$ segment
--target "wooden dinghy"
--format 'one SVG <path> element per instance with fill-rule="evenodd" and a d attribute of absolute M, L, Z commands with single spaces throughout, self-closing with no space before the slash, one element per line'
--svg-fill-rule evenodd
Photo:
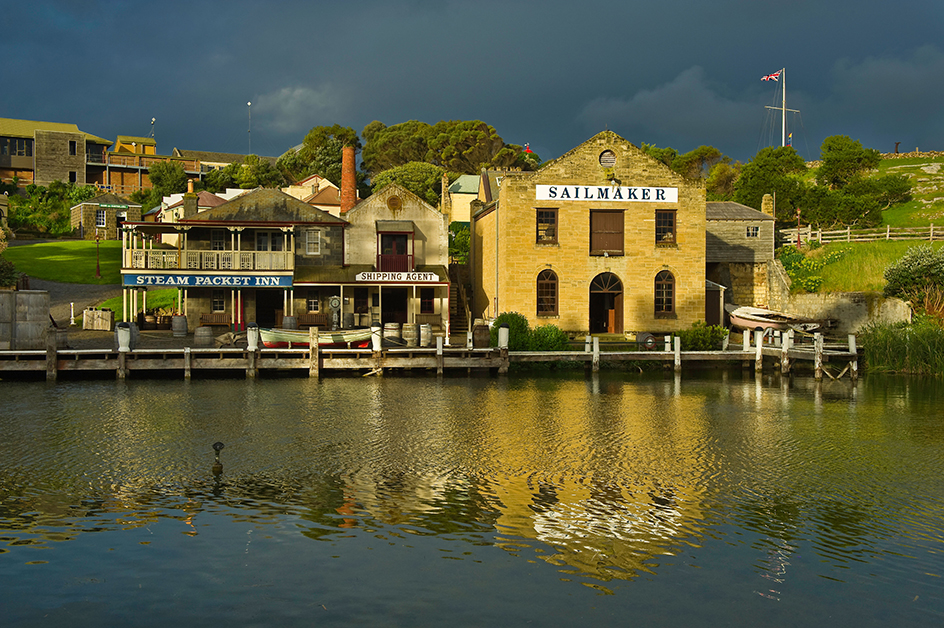
<path fill-rule="evenodd" d="M 732 326 L 750 330 L 764 330 L 768 329 L 779 330 L 787 330 L 792 329 L 807 332 L 815 331 L 821 327 L 821 322 L 794 316 L 780 312 L 766 309 L 743 306 L 729 305 L 725 306 Z"/>
<path fill-rule="evenodd" d="M 371 336 L 371 330 L 367 328 L 324 332 L 319 331 L 318 338 L 318 347 L 341 347 L 362 348 L 370 346 Z M 309 347 L 309 332 L 301 330 L 259 328 L 260 334 L 263 345 L 269 348 Z"/>

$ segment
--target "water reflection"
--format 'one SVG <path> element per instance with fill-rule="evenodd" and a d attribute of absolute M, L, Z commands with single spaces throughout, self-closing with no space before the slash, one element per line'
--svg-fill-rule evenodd
<path fill-rule="evenodd" d="M 611 593 L 613 582 L 656 576 L 667 561 L 697 563 L 700 550 L 719 541 L 749 548 L 755 579 L 748 587 L 766 600 L 781 601 L 800 556 L 816 556 L 803 568 L 842 582 L 856 563 L 871 565 L 903 551 L 901 538 L 923 554 L 941 552 L 944 536 L 940 446 L 944 429 L 933 413 L 940 389 L 917 384 L 871 383 L 854 401 L 849 383 L 748 377 L 718 372 L 717 379 L 641 378 L 628 382 L 614 375 L 466 380 L 385 379 L 304 381 L 93 383 L 6 386 L 0 446 L 0 523 L 3 560 L 34 561 L 30 548 L 49 548 L 82 535 L 142 529 L 162 520 L 178 522 L 180 534 L 197 538 L 217 516 L 261 526 L 292 524 L 299 535 L 312 540 L 355 543 L 360 531 L 385 539 L 430 537 L 446 544 L 500 547 L 511 555 L 538 559 L 560 572 Z M 917 558 L 923 573 L 941 573 L 937 559 Z M 225 470 L 210 448 L 225 441 Z"/>

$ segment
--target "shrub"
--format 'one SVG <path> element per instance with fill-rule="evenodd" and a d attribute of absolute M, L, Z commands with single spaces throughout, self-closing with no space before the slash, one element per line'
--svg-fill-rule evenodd
<path fill-rule="evenodd" d="M 6 287 L 15 285 L 20 275 L 17 271 L 13 263 L 0 257 L 0 287 Z"/>
<path fill-rule="evenodd" d="M 921 245 L 908 249 L 903 257 L 887 268 L 884 273 L 886 284 L 884 291 L 885 296 L 892 296 L 907 299 L 920 300 L 924 294 L 931 290 L 944 288 L 944 250 L 939 249 L 936 253 L 930 245 Z"/>
<path fill-rule="evenodd" d="M 728 330 L 722 326 L 709 326 L 703 321 L 696 321 L 690 329 L 677 332 L 675 335 L 679 337 L 681 341 L 681 350 L 688 351 L 704 351 L 720 349 L 724 339 L 728 334 Z"/>
<path fill-rule="evenodd" d="M 529 340 L 529 349 L 532 351 L 563 351 L 569 349 L 569 337 L 565 332 L 555 325 L 551 324 L 546 324 L 537 327 L 531 330 Z"/>
<path fill-rule="evenodd" d="M 505 312 L 498 315 L 495 320 L 490 330 L 491 346 L 498 346 L 498 329 L 503 324 L 509 325 L 509 350 L 516 351 L 523 351 L 528 350 L 529 346 L 530 327 L 527 318 L 522 314 L 515 312 Z"/>

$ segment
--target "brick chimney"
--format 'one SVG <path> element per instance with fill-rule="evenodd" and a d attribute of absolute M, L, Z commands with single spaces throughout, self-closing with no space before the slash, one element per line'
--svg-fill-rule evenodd
<path fill-rule="evenodd" d="M 344 146 L 342 150 L 342 167 L 340 193 L 340 213 L 344 214 L 355 206 L 356 200 L 355 147 L 351 146 Z"/>
<path fill-rule="evenodd" d="M 775 217 L 775 211 L 774 202 L 773 198 L 771 194 L 765 194 L 762 199 L 761 211 L 766 214 L 772 216 L 770 217 Z"/>
<path fill-rule="evenodd" d="M 198 212 L 198 197 L 193 190 L 193 179 L 188 180 L 188 190 L 183 199 L 183 213 L 182 218 L 187 219 L 196 216 Z"/>

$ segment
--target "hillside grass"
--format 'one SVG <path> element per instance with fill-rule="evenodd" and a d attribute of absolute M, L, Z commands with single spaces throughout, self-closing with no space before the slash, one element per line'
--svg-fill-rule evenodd
<path fill-rule="evenodd" d="M 877 241 L 869 243 L 833 243 L 811 250 L 804 248 L 805 255 L 815 259 L 824 257 L 829 251 L 842 251 L 843 255 L 835 262 L 826 265 L 818 273 L 824 280 L 818 292 L 882 291 L 885 285 L 884 272 L 887 267 L 902 257 L 909 248 L 927 243 L 913 242 Z M 933 246 L 935 250 L 944 245 L 936 242 Z"/>
<path fill-rule="evenodd" d="M 930 224 L 944 225 L 944 156 L 934 158 L 883 159 L 877 170 L 876 175 L 899 174 L 908 177 L 912 184 L 912 201 L 883 211 L 883 225 L 889 225 L 893 227 L 924 227 Z"/>
<path fill-rule="evenodd" d="M 102 241 L 98 250 L 101 278 L 95 278 L 97 254 L 95 241 L 64 240 L 60 241 L 8 247 L 2 257 L 15 264 L 17 271 L 39 279 L 64 283 L 73 283 L 102 285 L 121 284 L 121 242 L 116 240 Z"/>

